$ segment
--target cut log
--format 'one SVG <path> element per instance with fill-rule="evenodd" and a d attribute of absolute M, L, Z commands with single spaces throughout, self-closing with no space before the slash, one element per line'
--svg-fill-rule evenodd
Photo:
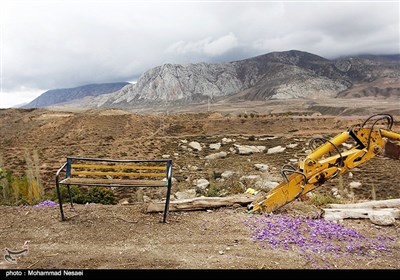
<path fill-rule="evenodd" d="M 379 208 L 400 208 L 400 199 L 390 199 L 386 200 L 377 200 L 352 204 L 328 204 L 329 207 L 337 209 L 338 208 L 342 209 L 357 208 L 366 208 L 370 209 Z"/>
<path fill-rule="evenodd" d="M 236 195 L 227 197 L 198 197 L 189 199 L 185 199 L 170 201 L 169 207 L 169 211 L 182 211 L 197 210 L 230 206 L 237 204 L 243 205 L 247 205 L 255 200 L 256 196 L 249 194 L 240 194 Z M 155 212 L 160 212 L 164 211 L 165 203 L 164 201 L 153 201 L 149 203 L 147 210 L 148 213 Z"/>

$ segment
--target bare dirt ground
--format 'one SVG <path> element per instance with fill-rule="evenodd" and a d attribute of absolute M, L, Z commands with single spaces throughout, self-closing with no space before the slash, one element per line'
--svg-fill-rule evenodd
<path fill-rule="evenodd" d="M 145 268 L 154 269 L 314 269 L 320 268 L 365 269 L 399 269 L 399 241 L 393 245 L 391 254 L 376 253 L 373 257 L 359 257 L 349 256 L 341 258 L 326 254 L 324 261 L 318 252 L 309 254 L 316 261 L 311 261 L 300 254 L 297 248 L 291 250 L 262 248 L 259 243 L 252 240 L 250 231 L 243 222 L 249 219 L 243 208 L 220 208 L 212 211 L 170 212 L 168 224 L 161 223 L 161 215 L 145 213 L 141 205 L 77 205 L 75 212 L 67 208 L 71 217 L 68 221 L 60 222 L 58 208 L 0 207 L 2 224 L 1 235 L 1 247 L 16 250 L 20 250 L 25 241 L 29 241 L 29 253 L 18 258 L 16 265 L 0 260 L 0 268 L 39 269 L 73 268 L 78 269 L 141 269 Z M 366 236 L 399 236 L 399 225 L 388 227 L 378 227 L 365 220 L 345 221 L 344 226 L 353 228 Z"/>
<path fill-rule="evenodd" d="M 263 163 L 270 166 L 269 180 L 280 180 L 279 170 L 282 165 L 306 155 L 307 141 L 314 136 L 331 137 L 362 120 L 368 115 L 350 116 L 284 114 L 240 113 L 213 112 L 186 114 L 141 115 L 119 110 L 64 111 L 7 109 L 0 111 L 0 146 L 1 166 L 11 170 L 18 175 L 26 173 L 26 154 L 36 150 L 40 159 L 40 171 L 45 190 L 50 193 L 54 188 L 54 174 L 68 155 L 125 159 L 153 159 L 168 155 L 173 161 L 173 193 L 191 188 L 193 180 L 203 178 L 209 179 L 213 195 L 226 195 L 243 192 L 249 185 L 237 184 L 242 175 L 263 174 L 254 168 L 254 163 Z M 252 233 L 245 223 L 255 215 L 247 214 L 245 207 L 238 206 L 200 211 L 170 212 L 166 224 L 161 223 L 161 213 L 146 213 L 146 204 L 136 191 L 115 191 L 121 201 L 127 200 L 130 204 L 104 205 L 75 205 L 75 210 L 65 205 L 68 221 L 60 222 L 59 207 L 0 206 L 0 249 L 21 250 L 26 240 L 29 250 L 28 254 L 19 257 L 15 265 L 0 257 L 0 268 L 50 269 L 61 268 L 128 269 L 148 268 L 153 269 L 215 269 L 313 269 L 317 268 L 374 269 L 400 269 L 400 259 L 399 220 L 392 226 L 383 227 L 374 225 L 368 220 L 345 220 L 342 225 L 351 228 L 368 237 L 390 236 L 394 238 L 389 247 L 390 252 L 372 251 L 368 256 L 356 255 L 341 257 L 312 251 L 306 259 L 295 246 L 288 250 L 263 247 L 251 237 Z M 378 156 L 353 171 L 353 177 L 343 176 L 340 183 L 347 186 L 352 181 L 362 182 L 362 188 L 353 190 L 352 201 L 371 199 L 371 187 L 375 189 L 377 199 L 400 198 L 398 173 L 400 161 Z M 235 143 L 243 145 L 263 145 L 269 148 L 279 145 L 298 144 L 280 154 L 259 153 L 250 155 L 240 155 L 229 151 Z M 296 201 L 280 209 L 279 213 L 315 217 L 319 210 L 308 202 Z M 220 142 L 224 137 L 234 139 L 234 143 L 224 145 L 220 149 L 229 153 L 227 157 L 210 161 L 205 159 L 206 155 L 215 152 L 209 148 L 209 144 Z M 228 181 L 222 182 L 215 178 L 215 174 L 227 170 L 234 170 L 236 175 Z M 336 179 L 321 186 L 319 191 L 328 193 L 339 183 Z M 202 152 L 188 149 L 186 142 L 197 141 L 203 146 Z M 154 200 L 163 197 L 164 190 L 153 192 L 145 190 L 145 195 Z M 397 121 L 392 130 L 400 131 Z"/>

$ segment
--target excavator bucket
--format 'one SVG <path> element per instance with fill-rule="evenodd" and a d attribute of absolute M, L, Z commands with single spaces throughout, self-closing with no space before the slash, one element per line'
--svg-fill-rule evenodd
<path fill-rule="evenodd" d="M 395 142 L 388 140 L 385 145 L 384 150 L 384 156 L 394 159 L 400 159 L 400 144 L 399 142 Z"/>

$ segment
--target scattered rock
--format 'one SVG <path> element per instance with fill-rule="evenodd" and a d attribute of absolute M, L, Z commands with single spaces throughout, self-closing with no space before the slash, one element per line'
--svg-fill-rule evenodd
<path fill-rule="evenodd" d="M 267 154 L 271 154 L 280 153 L 286 150 L 286 148 L 281 146 L 275 146 L 277 147 L 270 148 L 267 150 Z"/>
<path fill-rule="evenodd" d="M 227 154 L 226 152 L 221 152 L 212 154 L 206 156 L 205 159 L 212 160 L 220 158 L 224 158 L 228 155 Z"/>
<path fill-rule="evenodd" d="M 377 225 L 388 226 L 388 225 L 392 225 L 395 223 L 395 219 L 392 214 L 384 211 L 380 212 L 378 211 L 376 211 L 372 213 L 368 213 L 368 217 L 371 221 L 373 223 Z"/>
<path fill-rule="evenodd" d="M 225 138 L 225 137 L 221 140 L 223 146 L 224 145 L 230 143 L 235 142 L 235 140 L 229 138 Z"/>
<path fill-rule="evenodd" d="M 279 138 L 276 136 L 267 136 L 269 137 L 260 138 L 258 139 L 262 141 L 267 140 L 271 140 Z"/>
<path fill-rule="evenodd" d="M 269 166 L 265 164 L 254 164 L 255 168 L 260 171 L 267 171 L 269 170 Z"/>
<path fill-rule="evenodd" d="M 200 151 L 202 150 L 202 148 L 199 142 L 195 141 L 193 141 L 188 144 L 188 145 L 195 150 Z"/>
<path fill-rule="evenodd" d="M 264 181 L 262 184 L 261 188 L 264 189 L 270 190 L 274 188 L 278 185 L 279 185 L 279 183 L 274 181 Z"/>
<path fill-rule="evenodd" d="M 354 182 L 350 182 L 349 186 L 351 187 L 349 188 L 356 189 L 360 189 L 362 187 L 362 183 L 360 182 L 352 181 Z"/>
<path fill-rule="evenodd" d="M 195 180 L 194 183 L 196 185 L 197 189 L 201 190 L 199 191 L 204 191 L 209 185 L 210 184 L 208 180 L 203 178 L 201 179 Z"/>
<path fill-rule="evenodd" d="M 233 171 L 228 170 L 226 171 L 225 171 L 221 174 L 221 178 L 227 179 L 228 178 L 234 175 L 236 173 Z"/>
<path fill-rule="evenodd" d="M 243 181 L 252 181 L 261 179 L 261 176 L 259 175 L 248 175 L 240 177 L 240 179 L 238 180 Z"/>
<path fill-rule="evenodd" d="M 244 155 L 255 153 L 259 153 L 263 152 L 266 148 L 265 146 L 259 146 L 241 145 L 235 144 L 234 146 L 238 149 L 238 153 Z"/>
<path fill-rule="evenodd" d="M 194 165 L 188 165 L 188 169 L 192 171 L 196 171 L 199 170 L 199 167 L 198 167 Z"/>
<path fill-rule="evenodd" d="M 294 148 L 298 146 L 298 144 L 296 143 L 292 143 L 294 144 L 290 144 L 286 145 L 286 148 Z"/>
<path fill-rule="evenodd" d="M 221 146 L 221 143 L 213 143 L 215 144 L 211 144 L 210 143 L 209 148 L 215 150 L 219 150 Z"/>
<path fill-rule="evenodd" d="M 119 203 L 119 204 L 124 205 L 126 205 L 130 203 L 128 200 L 129 199 L 122 199 Z"/>
<path fill-rule="evenodd" d="M 263 183 L 260 175 L 248 175 L 246 176 L 242 176 L 239 180 L 240 182 L 244 184 L 244 186 L 250 186 L 258 189 L 262 187 Z"/>
<path fill-rule="evenodd" d="M 179 199 L 184 199 L 195 198 L 196 196 L 196 190 L 194 189 L 188 189 L 188 190 L 177 192 L 175 194 L 176 199 L 181 200 Z"/>

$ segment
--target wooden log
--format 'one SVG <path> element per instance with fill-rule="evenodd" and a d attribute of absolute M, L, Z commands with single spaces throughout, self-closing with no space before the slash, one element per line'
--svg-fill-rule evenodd
<path fill-rule="evenodd" d="M 371 209 L 378 208 L 400 208 L 400 199 L 390 199 L 386 200 L 377 200 L 352 204 L 328 204 L 329 207 L 337 209 L 337 208 L 341 209 L 358 208 L 367 208 Z"/>
<path fill-rule="evenodd" d="M 185 199 L 177 200 L 170 201 L 169 207 L 169 211 L 182 211 L 197 210 L 230 206 L 235 204 L 246 205 L 250 203 L 255 200 L 256 196 L 249 194 L 241 194 L 227 197 L 198 197 L 189 199 Z M 165 203 L 164 201 L 153 201 L 148 204 L 147 211 L 148 213 L 155 212 L 160 212 L 164 211 Z"/>

